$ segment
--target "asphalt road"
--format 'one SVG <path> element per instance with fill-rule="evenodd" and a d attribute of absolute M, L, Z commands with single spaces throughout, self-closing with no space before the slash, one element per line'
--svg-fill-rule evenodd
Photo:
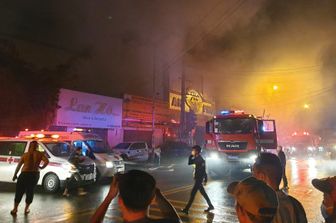
<path fill-rule="evenodd" d="M 31 208 L 31 212 L 28 216 L 24 216 L 23 211 L 23 201 L 17 217 L 13 218 L 9 213 L 12 207 L 15 189 L 15 184 L 4 183 L 0 183 L 0 222 L 32 222 L 36 223 L 43 222 L 88 222 L 89 218 L 108 192 L 110 179 L 85 188 L 89 194 L 82 196 L 78 196 L 76 190 L 72 191 L 69 198 L 62 197 L 61 192 L 54 194 L 45 193 L 41 188 L 38 188 Z M 322 194 L 314 189 L 310 183 L 312 178 L 319 177 L 323 177 L 331 175 L 335 172 L 336 167 L 333 161 L 325 161 L 308 158 L 298 160 L 294 159 L 288 160 L 287 174 L 289 181 L 289 193 L 301 201 L 306 211 L 309 221 L 313 223 L 320 223 L 322 220 L 319 207 L 322 199 Z M 181 214 L 183 221 L 190 223 L 201 223 L 205 222 L 214 223 L 237 222 L 234 207 L 234 201 L 226 192 L 227 185 L 232 181 L 243 179 L 251 174 L 247 169 L 233 171 L 225 176 L 217 176 L 210 179 L 206 189 L 216 209 L 212 213 L 208 214 L 203 213 L 203 210 L 207 208 L 206 204 L 202 197 L 198 194 L 188 216 Z M 186 165 L 187 158 L 183 158 L 164 164 L 159 168 L 148 165 L 128 165 L 128 169 L 136 168 L 145 170 L 154 175 L 157 180 L 159 187 L 177 209 L 184 208 L 192 186 L 192 167 Z M 108 211 L 104 222 L 122 222 L 116 202 L 113 202 Z M 161 216 L 156 206 L 150 209 L 150 214 L 155 217 Z"/>

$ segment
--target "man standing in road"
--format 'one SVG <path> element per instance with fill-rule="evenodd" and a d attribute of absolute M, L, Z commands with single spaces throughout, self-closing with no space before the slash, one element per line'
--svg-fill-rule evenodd
<path fill-rule="evenodd" d="M 160 146 L 156 146 L 154 149 L 154 163 L 158 166 L 160 166 L 161 156 L 161 150 Z"/>
<path fill-rule="evenodd" d="M 286 175 L 286 156 L 283 150 L 282 146 L 278 146 L 277 150 L 278 154 L 278 156 L 280 160 L 283 170 L 282 181 L 283 179 L 283 189 L 287 190 L 289 189 L 288 185 L 288 181 Z"/>
<path fill-rule="evenodd" d="M 209 207 L 205 210 L 203 211 L 208 212 L 215 209 L 211 202 L 203 186 L 203 182 L 206 185 L 207 181 L 206 164 L 205 161 L 201 155 L 201 147 L 198 145 L 196 145 L 192 147 L 192 152 L 189 158 L 188 165 L 194 165 L 194 180 L 195 180 L 188 203 L 185 208 L 181 210 L 183 213 L 188 214 L 190 208 L 196 195 L 197 191 L 201 191 L 200 192 L 205 199 Z"/>

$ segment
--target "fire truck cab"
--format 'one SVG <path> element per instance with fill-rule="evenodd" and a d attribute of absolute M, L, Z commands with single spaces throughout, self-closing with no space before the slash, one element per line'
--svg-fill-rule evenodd
<path fill-rule="evenodd" d="M 216 115 L 206 123 L 205 147 L 208 159 L 212 159 L 213 162 L 220 161 L 227 164 L 238 163 L 245 164 L 249 166 L 254 163 L 256 158 L 260 151 L 266 151 L 275 152 L 277 147 L 277 139 L 275 121 L 268 119 L 263 119 L 250 114 L 247 114 L 242 111 L 222 111 L 220 115 Z"/>

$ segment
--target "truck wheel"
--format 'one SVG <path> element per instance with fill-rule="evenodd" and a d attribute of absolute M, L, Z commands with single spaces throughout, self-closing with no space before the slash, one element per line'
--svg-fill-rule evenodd
<path fill-rule="evenodd" d="M 43 182 L 43 186 L 44 190 L 46 190 L 48 192 L 53 193 L 57 191 L 59 189 L 60 185 L 60 181 L 57 175 L 52 173 L 50 174 L 49 174 L 44 178 Z"/>

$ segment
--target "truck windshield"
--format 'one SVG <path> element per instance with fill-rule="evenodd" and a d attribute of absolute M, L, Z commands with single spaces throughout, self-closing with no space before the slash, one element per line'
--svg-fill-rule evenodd
<path fill-rule="evenodd" d="M 222 118 L 220 119 L 215 119 L 214 122 L 214 132 L 216 133 L 229 134 L 248 134 L 253 132 L 254 125 L 252 124 L 254 123 L 253 119 L 249 118 Z"/>
<path fill-rule="evenodd" d="M 70 145 L 66 143 L 56 142 L 45 142 L 44 144 L 53 155 L 59 157 L 69 157 L 73 150 L 72 149 Z"/>
<path fill-rule="evenodd" d="M 107 153 L 108 151 L 108 147 L 103 141 L 97 140 L 86 140 L 85 142 L 90 148 L 95 153 Z"/>
<path fill-rule="evenodd" d="M 118 149 L 125 149 L 129 148 L 130 144 L 131 143 L 122 143 L 118 144 L 113 148 Z"/>

